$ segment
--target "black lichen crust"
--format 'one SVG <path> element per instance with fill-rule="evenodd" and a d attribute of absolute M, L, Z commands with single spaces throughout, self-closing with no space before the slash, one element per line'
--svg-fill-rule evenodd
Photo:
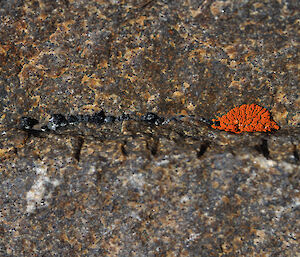
<path fill-rule="evenodd" d="M 119 121 L 124 121 L 132 119 L 130 115 L 128 114 L 123 113 L 122 115 L 117 118 Z"/>
<path fill-rule="evenodd" d="M 89 117 L 89 122 L 99 124 L 101 124 L 105 122 L 105 117 L 106 117 L 104 112 L 103 110 L 101 111 L 96 113 L 90 116 Z"/>
<path fill-rule="evenodd" d="M 38 120 L 28 117 L 22 117 L 20 121 L 20 125 L 21 129 L 26 130 L 31 130 L 33 127 L 34 126 L 38 124 L 39 123 Z"/>
<path fill-rule="evenodd" d="M 147 113 L 141 117 L 141 120 L 147 122 L 151 124 L 158 125 L 162 124 L 164 122 L 164 118 L 160 117 L 156 114 L 151 112 L 149 112 Z"/>
<path fill-rule="evenodd" d="M 53 114 L 49 121 L 48 126 L 49 129 L 51 130 L 55 130 L 59 128 L 64 127 L 68 125 L 68 122 L 66 118 L 61 114 Z"/>
<path fill-rule="evenodd" d="M 110 115 L 106 116 L 104 111 L 102 110 L 98 112 L 91 115 L 85 115 L 81 114 L 75 115 L 70 115 L 66 117 L 61 114 L 53 114 L 50 119 L 48 123 L 42 126 L 40 130 L 44 132 L 49 131 L 55 131 L 61 128 L 66 127 L 69 125 L 76 125 L 80 123 L 88 123 L 100 125 L 104 123 L 112 123 L 116 121 L 123 122 L 123 121 L 134 120 L 144 122 L 148 124 L 157 126 L 168 123 L 173 120 L 173 121 L 180 122 L 183 118 L 187 118 L 191 120 L 195 120 L 195 117 L 193 116 L 189 116 L 181 115 L 168 118 L 161 117 L 156 114 L 152 112 L 147 112 L 146 114 L 139 117 L 133 116 L 125 113 L 118 117 Z M 31 130 L 33 126 L 39 123 L 37 120 L 29 117 L 23 117 L 20 122 L 21 129 L 26 130 Z M 202 117 L 196 119 L 197 120 L 207 124 L 211 124 L 211 121 Z"/>
<path fill-rule="evenodd" d="M 71 116 L 68 116 L 67 120 L 70 125 L 71 125 L 75 124 L 79 122 L 79 120 L 78 116 L 73 115 L 69 115 Z"/>

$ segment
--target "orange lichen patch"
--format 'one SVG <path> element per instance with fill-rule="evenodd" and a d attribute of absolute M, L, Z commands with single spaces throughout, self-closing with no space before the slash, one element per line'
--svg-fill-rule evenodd
<path fill-rule="evenodd" d="M 272 120 L 270 112 L 266 109 L 260 106 L 253 104 L 247 105 L 249 104 L 245 104 L 238 107 L 236 107 L 231 110 L 225 115 L 216 119 L 213 119 L 214 125 L 212 125 L 212 128 L 228 131 L 236 133 L 249 132 L 266 132 L 280 129 L 276 122 Z"/>

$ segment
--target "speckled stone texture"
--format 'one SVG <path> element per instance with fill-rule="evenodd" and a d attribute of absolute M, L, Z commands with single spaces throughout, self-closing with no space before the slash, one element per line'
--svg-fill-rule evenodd
<path fill-rule="evenodd" d="M 29 1 L 7 0 L 0 3 L 0 256 L 231 256 L 299 256 L 300 217 L 300 160 L 299 39 L 299 1 L 285 0 L 254 1 L 148 0 L 111 1 L 51 0 Z M 209 120 L 226 113 L 236 105 L 256 103 L 269 110 L 281 129 L 275 133 L 244 133 L 237 135 L 213 129 L 201 120 Z M 119 116 L 126 113 L 138 118 L 150 111 L 166 118 L 178 115 L 195 115 L 194 119 L 189 118 L 156 125 L 137 119 L 97 124 L 84 122 L 49 131 L 25 131 L 20 128 L 21 117 L 32 117 L 39 121 L 37 129 L 48 123 L 52 114 L 73 115 L 91 115 L 102 110 L 108 115 Z"/>

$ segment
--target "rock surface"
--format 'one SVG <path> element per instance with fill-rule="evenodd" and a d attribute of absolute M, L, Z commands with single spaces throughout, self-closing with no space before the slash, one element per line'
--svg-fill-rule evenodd
<path fill-rule="evenodd" d="M 300 149 L 299 110 L 299 64 L 298 36 L 300 4 L 296 1 L 220 1 L 168 0 L 94 1 L 69 0 L 53 1 L 1 1 L 0 15 L 0 256 L 297 256 L 299 252 Z M 281 128 L 277 133 L 242 133 L 237 135 L 212 129 L 209 125 L 209 120 L 226 113 L 235 106 L 252 103 L 258 104 L 269 110 Z M 171 119 L 180 115 L 188 117 Z"/>

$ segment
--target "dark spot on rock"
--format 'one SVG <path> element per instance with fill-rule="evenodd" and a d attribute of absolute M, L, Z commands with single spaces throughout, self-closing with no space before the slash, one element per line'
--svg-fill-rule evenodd
<path fill-rule="evenodd" d="M 158 151 L 158 146 L 159 145 L 155 144 L 150 148 L 151 155 L 156 156 L 156 155 Z"/>
<path fill-rule="evenodd" d="M 299 154 L 295 146 L 293 153 L 295 161 L 298 163 L 300 159 Z"/>
<path fill-rule="evenodd" d="M 21 129 L 26 130 L 30 130 L 34 127 L 33 126 L 39 123 L 38 120 L 28 117 L 22 117 L 20 121 L 20 125 Z"/>
<path fill-rule="evenodd" d="M 77 145 L 76 145 L 74 153 L 74 157 L 78 162 L 80 161 L 80 157 L 81 151 L 84 141 L 85 140 L 81 137 L 78 137 Z"/>
<path fill-rule="evenodd" d="M 53 114 L 49 121 L 48 126 L 49 129 L 51 130 L 55 130 L 59 128 L 64 127 L 68 125 L 68 122 L 65 117 L 61 114 Z"/>
<path fill-rule="evenodd" d="M 256 146 L 255 149 L 260 153 L 267 159 L 269 159 L 270 155 L 270 153 L 268 147 L 268 143 L 266 139 L 262 139 L 262 140 L 261 144 Z"/>
<path fill-rule="evenodd" d="M 158 152 L 159 148 L 158 150 L 159 146 L 159 139 L 157 138 L 153 138 L 153 140 L 147 140 L 146 142 L 146 146 L 147 148 L 150 152 L 152 156 L 156 156 Z"/>
<path fill-rule="evenodd" d="M 210 143 L 208 142 L 204 142 L 200 147 L 200 149 L 197 153 L 197 157 L 199 158 L 204 155 L 204 154 L 207 150 L 208 146 L 209 148 Z"/>
<path fill-rule="evenodd" d="M 125 148 L 125 147 L 127 143 L 125 140 L 123 144 L 121 144 L 121 151 L 124 156 L 128 156 L 128 153 L 126 149 Z"/>
<path fill-rule="evenodd" d="M 147 113 L 141 117 L 141 120 L 147 122 L 151 124 L 159 125 L 163 123 L 164 122 L 164 118 L 160 117 L 154 113 L 150 112 Z"/>

